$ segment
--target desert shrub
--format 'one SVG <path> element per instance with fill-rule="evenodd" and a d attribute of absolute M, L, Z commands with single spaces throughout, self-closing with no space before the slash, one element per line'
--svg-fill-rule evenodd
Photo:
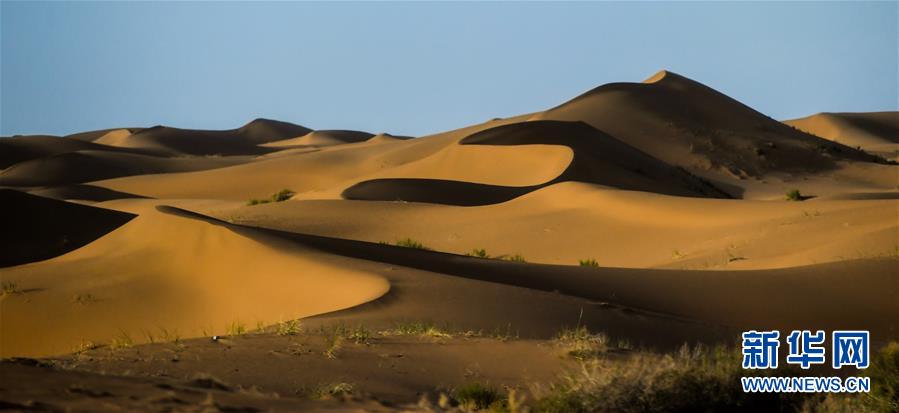
<path fill-rule="evenodd" d="M 352 383 L 340 382 L 336 382 L 334 383 L 322 383 L 310 388 L 304 388 L 297 392 L 297 393 L 312 399 L 325 400 L 345 397 L 353 394 L 355 387 Z"/>
<path fill-rule="evenodd" d="M 245 334 L 247 331 L 246 326 L 242 323 L 238 321 L 234 321 L 228 326 L 226 330 L 226 334 L 230 336 L 239 336 Z"/>
<path fill-rule="evenodd" d="M 494 387 L 479 383 L 470 383 L 457 388 L 453 393 L 453 397 L 460 405 L 470 409 L 479 410 L 488 409 L 503 401 L 500 394 Z"/>
<path fill-rule="evenodd" d="M 786 200 L 791 201 L 803 201 L 805 198 L 798 189 L 792 189 L 788 191 L 787 191 L 785 195 Z"/>
<path fill-rule="evenodd" d="M 278 335 L 286 336 L 295 335 L 300 333 L 301 325 L 300 320 L 290 320 L 286 321 L 283 321 L 278 324 L 277 331 Z"/>
<path fill-rule="evenodd" d="M 19 288 L 17 283 L 12 281 L 3 281 L 2 284 L 2 293 L 0 296 L 5 295 L 19 294 L 21 291 Z"/>
<path fill-rule="evenodd" d="M 490 257 L 486 250 L 484 249 L 479 249 L 475 248 L 477 249 L 473 249 L 471 253 L 467 255 L 482 258 L 488 258 Z"/>
<path fill-rule="evenodd" d="M 579 265 L 581 266 L 594 267 L 599 267 L 598 263 L 595 259 L 591 258 L 590 259 L 580 260 L 579 261 Z"/>
<path fill-rule="evenodd" d="M 247 202 L 247 205 L 250 206 L 269 203 L 274 202 L 281 202 L 287 200 L 296 193 L 288 189 L 282 189 L 269 197 L 265 199 L 252 199 Z"/>
<path fill-rule="evenodd" d="M 356 344 L 368 344 L 372 336 L 371 332 L 363 326 L 359 325 L 355 327 L 349 327 L 342 325 L 338 325 L 335 329 L 335 334 Z"/>
<path fill-rule="evenodd" d="M 81 294 L 76 294 L 73 298 L 73 302 L 77 304 L 85 305 L 93 303 L 99 301 L 93 294 L 89 293 L 85 293 Z"/>
<path fill-rule="evenodd" d="M 556 340 L 565 350 L 567 355 L 579 360 L 585 360 L 605 352 L 609 349 L 608 345 L 609 341 L 607 336 L 601 333 L 595 334 L 591 333 L 585 326 L 579 326 L 572 329 L 564 329 L 557 335 Z"/>
<path fill-rule="evenodd" d="M 271 200 L 274 202 L 281 202 L 286 200 L 296 194 L 292 191 L 288 189 L 283 189 L 278 192 L 272 195 Z"/>
<path fill-rule="evenodd" d="M 399 322 L 391 329 L 378 332 L 380 335 L 389 336 L 416 336 L 436 338 L 450 338 L 452 335 L 445 330 L 438 327 L 431 323 L 423 322 Z"/>
<path fill-rule="evenodd" d="M 519 254 L 513 254 L 515 255 L 508 256 L 505 258 L 509 261 L 521 263 L 525 263 L 527 262 L 523 256 Z"/>
<path fill-rule="evenodd" d="M 116 337 L 112 339 L 109 345 L 110 348 L 116 350 L 128 348 L 132 347 L 134 343 L 131 337 L 127 332 L 120 330 L 120 334 Z"/>
<path fill-rule="evenodd" d="M 343 336 L 335 332 L 335 333 L 325 336 L 325 343 L 326 347 L 322 354 L 329 359 L 336 359 L 341 348 L 343 344 Z"/>
<path fill-rule="evenodd" d="M 431 250 L 427 247 L 420 242 L 410 238 L 407 238 L 396 241 L 396 246 L 424 250 Z"/>
<path fill-rule="evenodd" d="M 691 348 L 685 346 L 675 354 L 661 355 L 649 353 L 638 353 L 624 361 L 612 361 L 605 359 L 592 359 L 581 364 L 579 369 L 566 375 L 562 381 L 554 386 L 549 394 L 537 402 L 537 411 L 550 412 L 687 412 L 698 411 L 708 412 L 755 411 L 789 411 L 799 407 L 796 396 L 790 395 L 755 393 L 744 393 L 740 384 L 742 371 L 738 352 L 720 348 L 708 350 L 701 347 Z"/>
<path fill-rule="evenodd" d="M 864 400 L 866 405 L 874 411 L 890 411 L 894 412 L 899 411 L 899 342 L 890 342 L 890 343 L 873 356 L 869 367 L 866 372 L 869 377 L 871 377 L 872 390 Z"/>

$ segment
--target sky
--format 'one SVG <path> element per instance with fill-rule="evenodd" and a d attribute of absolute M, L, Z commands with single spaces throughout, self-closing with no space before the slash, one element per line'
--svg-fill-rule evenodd
<path fill-rule="evenodd" d="M 555 106 L 601 84 L 621 81 L 638 82 L 665 68 L 710 86 L 780 120 L 826 111 L 874 111 L 899 109 L 897 75 L 898 2 L 675 2 L 527 3 L 420 3 L 68 2 L 0 2 L 0 134 L 65 134 L 102 128 L 165 125 L 188 128 L 230 129 L 259 117 L 288 121 L 316 129 L 350 129 L 418 136 Z"/>

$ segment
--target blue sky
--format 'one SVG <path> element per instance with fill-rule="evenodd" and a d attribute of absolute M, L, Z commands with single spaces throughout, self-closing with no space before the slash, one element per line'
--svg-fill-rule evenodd
<path fill-rule="evenodd" d="M 616 2 L 594 3 L 178 3 L 87 2 L 25 3 L 2 1 L 2 62 L 0 66 L 0 131 L 3 135 L 41 133 L 57 134 L 111 127 L 166 125 L 194 128 L 234 128 L 258 116 L 288 121 L 319 129 L 339 128 L 416 135 L 432 133 L 490 119 L 549 108 L 605 82 L 642 80 L 663 67 L 707 84 L 775 118 L 784 119 L 824 111 L 897 110 L 897 2 L 693 3 Z"/>

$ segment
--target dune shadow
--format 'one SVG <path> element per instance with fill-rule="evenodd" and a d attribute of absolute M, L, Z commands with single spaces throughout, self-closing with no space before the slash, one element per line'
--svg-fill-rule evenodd
<path fill-rule="evenodd" d="M 2 227 L 0 234 L 0 267 L 13 266 L 52 258 L 77 249 L 116 229 L 133 219 L 136 215 L 128 213 L 67 202 L 8 189 L 0 189 L 0 202 L 4 207 L 4 213 L 0 216 Z"/>
<path fill-rule="evenodd" d="M 559 176 L 542 184 L 519 187 L 502 186 L 449 180 L 410 178 L 385 178 L 360 182 L 344 190 L 342 195 L 345 199 L 363 200 L 394 201 L 398 200 L 464 206 L 486 205 L 505 202 L 550 185 L 568 181 L 575 181 L 607 186 L 620 189 L 651 192 L 669 195 L 696 197 L 731 198 L 731 195 L 709 182 L 690 173 L 682 168 L 672 166 L 634 148 L 583 122 L 540 120 L 503 125 L 477 132 L 460 140 L 459 145 L 509 146 L 528 145 L 559 145 L 568 147 L 574 154 L 568 166 Z M 502 161 L 497 159 L 497 168 L 502 168 Z"/>

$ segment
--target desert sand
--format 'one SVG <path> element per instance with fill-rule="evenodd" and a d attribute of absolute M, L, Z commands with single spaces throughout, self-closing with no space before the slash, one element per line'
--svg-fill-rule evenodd
<path fill-rule="evenodd" d="M 438 395 L 475 380 L 519 391 L 532 399 L 580 361 L 567 357 L 558 335 L 573 328 L 601 334 L 613 361 L 639 351 L 670 352 L 684 345 L 734 345 L 746 329 L 868 329 L 875 349 L 899 339 L 899 169 L 896 159 L 899 113 L 823 113 L 781 123 L 703 84 L 663 70 L 643 82 L 606 84 L 549 109 L 414 138 L 375 131 L 321 130 L 260 118 L 230 131 L 194 130 L 163 126 L 114 128 L 65 136 L 21 136 L 0 138 L 0 201 L 5 205 L 0 276 L 4 289 L 0 304 L 0 357 L 11 358 L 0 365 L 0 400 L 18 409 L 38 406 L 85 411 L 146 406 L 162 412 L 175 406 L 283 411 L 374 411 L 439 409 Z M 309 395 L 324 387 L 342 391 L 325 391 L 324 402 Z"/>

